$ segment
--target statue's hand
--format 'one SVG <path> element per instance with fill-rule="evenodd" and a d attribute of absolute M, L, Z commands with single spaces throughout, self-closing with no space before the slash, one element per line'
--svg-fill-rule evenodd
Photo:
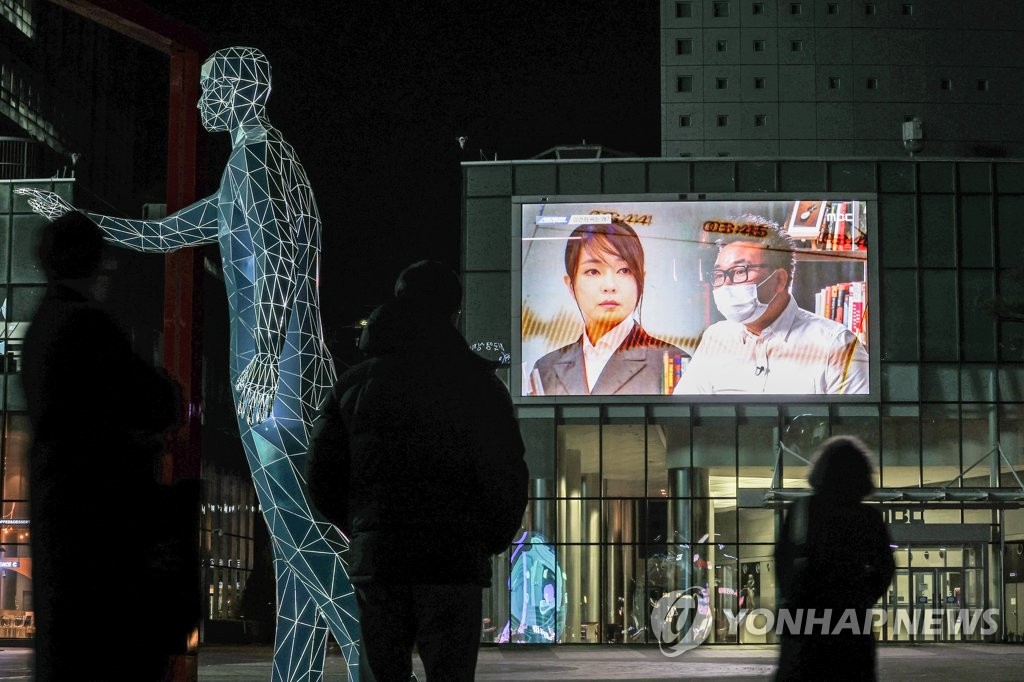
<path fill-rule="evenodd" d="M 235 386 L 239 394 L 237 409 L 238 415 L 246 418 L 248 424 L 253 425 L 264 421 L 269 417 L 276 396 L 279 373 L 279 366 L 277 357 L 267 353 L 257 353 L 240 375 Z"/>
<path fill-rule="evenodd" d="M 35 212 L 47 218 L 52 221 L 67 213 L 75 210 L 73 206 L 53 192 L 31 188 L 24 187 L 15 189 L 15 194 L 28 197 L 28 205 Z"/>

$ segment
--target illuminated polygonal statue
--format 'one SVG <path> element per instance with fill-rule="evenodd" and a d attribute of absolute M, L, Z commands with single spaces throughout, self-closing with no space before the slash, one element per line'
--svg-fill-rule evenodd
<path fill-rule="evenodd" d="M 199 109 L 205 129 L 230 133 L 233 147 L 216 193 L 160 220 L 134 220 L 91 214 L 111 243 L 138 251 L 163 253 L 216 241 L 219 245 L 229 303 L 231 379 L 241 438 L 273 544 L 278 606 L 273 679 L 315 682 L 322 679 L 328 626 L 342 648 L 352 680 L 358 679 L 358 629 L 353 592 L 340 556 L 348 544 L 339 531 L 311 509 L 304 480 L 309 431 L 337 374 L 323 339 L 318 290 L 321 221 L 307 176 L 293 149 L 267 121 L 265 107 L 270 91 L 270 65 L 259 49 L 235 47 L 217 51 L 202 65 Z M 51 219 L 75 209 L 53 193 L 23 188 L 33 210 Z"/>

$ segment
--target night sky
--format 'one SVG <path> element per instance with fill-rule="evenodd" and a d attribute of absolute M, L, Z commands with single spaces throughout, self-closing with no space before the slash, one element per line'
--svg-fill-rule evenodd
<path fill-rule="evenodd" d="M 149 5 L 206 33 L 212 49 L 246 44 L 265 51 L 273 69 L 273 89 L 268 107 L 269 118 L 295 148 L 310 177 L 324 223 L 321 286 L 325 326 L 330 337 L 388 295 L 395 276 L 404 265 L 421 258 L 436 258 L 458 268 L 461 203 L 460 161 L 526 159 L 557 145 L 586 142 L 642 156 L 658 156 L 660 131 L 658 5 L 654 0 L 590 0 L 584 3 L 551 0 L 414 2 L 210 2 L 197 7 L 195 2 L 153 0 Z M 227 153 L 227 137 L 210 143 L 211 166 L 222 167 Z M 460 150 L 457 137 L 468 136 L 465 150 Z"/>

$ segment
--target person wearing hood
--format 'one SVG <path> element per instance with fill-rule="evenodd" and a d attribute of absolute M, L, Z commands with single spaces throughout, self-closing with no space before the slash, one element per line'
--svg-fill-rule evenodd
<path fill-rule="evenodd" d="M 519 528 L 526 505 L 528 477 L 522 438 L 509 394 L 494 372 L 495 364 L 473 353 L 456 328 L 463 290 L 455 273 L 435 261 L 421 261 L 406 268 L 397 279 L 394 299 L 372 312 L 359 344 L 369 358 L 342 374 L 327 400 L 312 435 L 307 476 L 313 505 L 351 541 L 345 557 L 357 600 L 362 635 L 360 664 L 378 680 L 409 680 L 414 646 L 418 650 L 429 679 L 473 680 L 482 627 L 482 590 L 491 583 L 491 557 L 504 551 Z"/>

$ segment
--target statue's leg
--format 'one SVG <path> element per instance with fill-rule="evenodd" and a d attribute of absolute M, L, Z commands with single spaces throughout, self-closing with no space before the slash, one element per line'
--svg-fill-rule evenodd
<path fill-rule="evenodd" d="M 322 682 L 323 677 L 328 631 L 313 599 L 285 561 L 275 555 L 275 567 L 277 594 L 277 614 L 272 682 Z"/>
<path fill-rule="evenodd" d="M 359 626 L 354 595 L 342 557 L 347 545 L 338 530 L 311 510 L 303 477 L 298 471 L 305 458 L 304 434 L 298 438 L 271 419 L 253 428 L 242 424 L 242 438 L 259 500 L 273 542 L 278 600 L 278 642 L 291 621 L 285 615 L 285 609 L 291 609 L 292 615 L 304 613 L 296 607 L 315 604 L 326 624 L 340 646 L 348 667 L 349 680 L 359 680 L 358 649 Z M 304 655 L 292 660 L 275 648 L 275 680 L 310 679 L 301 676 L 308 670 L 308 658 Z M 321 646 L 318 668 L 322 670 L 324 650 Z M 306 618 L 303 627 L 314 622 Z"/>

